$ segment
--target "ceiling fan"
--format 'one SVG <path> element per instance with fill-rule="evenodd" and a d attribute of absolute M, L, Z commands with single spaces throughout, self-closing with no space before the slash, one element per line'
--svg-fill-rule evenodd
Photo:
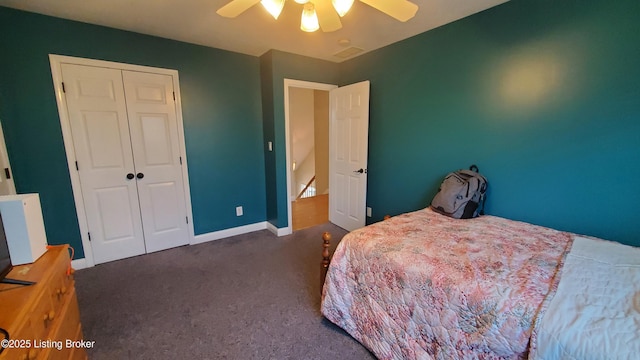
<path fill-rule="evenodd" d="M 303 31 L 312 32 L 321 28 L 323 32 L 331 32 L 340 29 L 342 26 L 340 18 L 348 12 L 352 5 L 354 0 L 293 0 L 297 3 L 304 5 L 301 20 L 301 28 Z M 218 15 L 229 18 L 234 18 L 250 8 L 260 2 L 273 17 L 277 19 L 284 6 L 285 0 L 232 0 L 224 6 L 217 10 Z M 414 17 L 418 9 L 417 5 L 407 0 L 359 0 L 362 2 L 402 22 L 405 22 Z"/>

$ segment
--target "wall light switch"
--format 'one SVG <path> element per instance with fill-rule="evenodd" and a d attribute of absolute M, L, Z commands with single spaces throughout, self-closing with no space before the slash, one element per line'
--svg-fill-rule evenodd
<path fill-rule="evenodd" d="M 238 216 L 242 216 L 243 214 L 243 208 L 242 206 L 238 206 L 237 208 L 236 206 L 236 215 Z"/>
<path fill-rule="evenodd" d="M 268 143 L 268 149 L 269 151 L 273 151 L 273 144 L 270 140 Z"/>

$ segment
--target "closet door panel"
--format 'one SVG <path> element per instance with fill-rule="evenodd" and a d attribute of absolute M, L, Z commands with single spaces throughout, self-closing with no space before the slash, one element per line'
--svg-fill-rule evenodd
<path fill-rule="evenodd" d="M 127 178 L 127 174 L 135 173 L 121 70 L 69 64 L 62 64 L 62 72 L 65 85 L 65 96 L 82 190 L 85 209 L 94 258 L 96 264 L 146 253 L 136 183 L 135 180 Z"/>
<path fill-rule="evenodd" d="M 123 71 L 124 85 L 135 166 L 137 173 L 138 194 L 142 217 L 147 253 L 187 244 L 189 240 L 187 226 L 185 198 L 180 157 L 178 131 L 175 103 L 173 95 L 173 77 L 164 75 L 130 71 Z"/>

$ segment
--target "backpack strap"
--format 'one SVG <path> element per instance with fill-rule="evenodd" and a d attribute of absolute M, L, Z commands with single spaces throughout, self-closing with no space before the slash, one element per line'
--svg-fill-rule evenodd
<path fill-rule="evenodd" d="M 480 177 L 484 180 L 484 184 L 482 189 L 478 189 L 481 193 L 481 204 L 479 204 L 479 206 L 481 205 L 481 210 L 479 211 L 479 215 L 485 215 L 485 211 L 484 213 L 486 200 L 487 181 L 485 177 L 479 174 L 477 175 Z M 475 171 L 477 174 L 479 171 L 478 167 L 475 164 L 470 166 L 469 170 Z M 480 179 L 477 179 L 479 188 L 480 183 Z"/>

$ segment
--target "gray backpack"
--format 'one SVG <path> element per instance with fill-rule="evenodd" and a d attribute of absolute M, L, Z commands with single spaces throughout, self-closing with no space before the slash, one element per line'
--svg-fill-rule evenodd
<path fill-rule="evenodd" d="M 478 173 L 478 166 L 472 165 L 469 170 L 459 170 L 448 174 L 443 181 L 438 192 L 433 199 L 431 203 L 431 208 L 435 211 L 447 216 L 460 219 L 464 219 L 476 217 L 484 214 L 484 207 L 485 195 L 488 183 L 485 177 Z"/>

